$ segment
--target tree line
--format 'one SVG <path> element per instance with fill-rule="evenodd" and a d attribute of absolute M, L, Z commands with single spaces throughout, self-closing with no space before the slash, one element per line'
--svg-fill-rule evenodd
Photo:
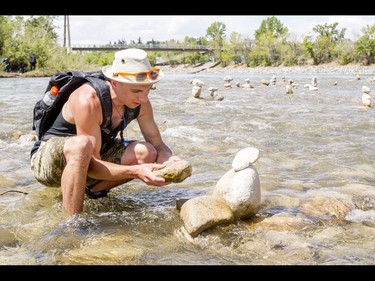
<path fill-rule="evenodd" d="M 338 23 L 316 25 L 312 30 L 313 35 L 305 36 L 302 41 L 297 40 L 277 17 L 271 16 L 262 21 L 259 27 L 252 35 L 243 35 L 233 31 L 227 38 L 225 23 L 219 22 L 214 22 L 206 28 L 206 36 L 197 38 L 187 36 L 181 41 L 173 39 L 165 41 L 157 41 L 153 39 L 145 44 L 183 46 L 193 46 L 204 45 L 212 47 L 212 52 L 203 54 L 196 52 L 192 53 L 148 51 L 151 63 L 155 64 L 159 61 L 167 61 L 171 64 L 198 64 L 214 60 L 220 63 L 224 67 L 232 63 L 245 65 L 249 67 L 264 66 L 278 66 L 317 65 L 335 62 L 344 65 L 351 63 L 370 65 L 375 62 L 375 24 L 364 26 L 358 39 L 354 40 L 345 37 L 346 28 L 338 28 Z M 28 62 L 30 54 L 35 54 L 37 58 L 37 67 L 35 71 L 43 72 L 76 69 L 90 71 L 113 62 L 113 52 L 106 51 L 77 53 L 75 52 L 67 53 L 66 48 L 58 44 L 58 29 L 54 24 L 58 16 L 0 16 L 0 54 L 2 58 L 7 58 L 11 62 L 13 71 L 17 71 L 17 67 L 22 63 Z M 137 42 L 133 41 L 128 42 L 123 38 L 115 42 L 110 42 L 103 46 L 120 45 L 126 45 L 131 48 L 144 45 L 140 37 Z"/>

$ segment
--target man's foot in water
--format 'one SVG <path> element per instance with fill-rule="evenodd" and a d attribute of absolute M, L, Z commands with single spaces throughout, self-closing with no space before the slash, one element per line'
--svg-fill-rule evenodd
<path fill-rule="evenodd" d="M 96 199 L 100 198 L 105 197 L 108 195 L 108 191 L 107 190 L 96 192 L 91 191 L 90 187 L 86 187 L 85 192 L 87 196 L 91 199 Z"/>

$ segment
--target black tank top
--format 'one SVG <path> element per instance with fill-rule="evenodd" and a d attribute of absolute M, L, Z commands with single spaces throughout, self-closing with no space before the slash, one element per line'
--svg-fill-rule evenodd
<path fill-rule="evenodd" d="M 36 141 L 31 151 L 31 156 L 37 151 L 42 141 L 46 141 L 53 136 L 73 136 L 77 135 L 76 126 L 77 125 L 67 122 L 62 115 L 62 110 L 57 117 L 51 128 L 47 130 L 43 137 L 41 141 Z M 110 131 L 108 134 L 101 130 L 101 140 L 102 138 L 101 153 L 103 149 L 108 147 L 107 145 L 116 137 L 118 133 L 122 128 L 125 129 L 130 122 L 138 116 L 140 109 L 140 105 L 135 109 L 135 113 L 130 116 L 127 114 L 123 114 L 126 118 L 125 124 L 120 123 L 116 128 L 112 128 L 112 122 L 110 125 Z M 125 112 L 129 109 L 125 106 Z"/>

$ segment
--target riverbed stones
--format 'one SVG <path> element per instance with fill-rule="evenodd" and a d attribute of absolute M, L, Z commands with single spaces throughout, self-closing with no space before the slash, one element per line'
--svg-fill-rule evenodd
<path fill-rule="evenodd" d="M 16 245 L 18 241 L 17 240 L 14 234 L 9 230 L 0 226 L 0 243 L 2 246 L 3 247 L 5 246 Z"/>
<path fill-rule="evenodd" d="M 302 229 L 309 226 L 313 224 L 313 222 L 306 218 L 301 215 L 294 215 L 286 213 L 279 213 L 266 218 L 261 219 L 260 221 L 254 224 L 251 220 L 248 225 L 249 229 L 256 228 L 260 227 L 265 228 L 272 230 L 282 231 L 286 231 Z"/>
<path fill-rule="evenodd" d="M 194 86 L 196 86 L 203 87 L 205 84 L 202 80 L 198 79 L 193 79 L 189 82 Z"/>
<path fill-rule="evenodd" d="M 331 198 L 318 197 L 304 202 L 299 206 L 302 213 L 321 218 L 328 218 L 343 219 L 356 207 L 353 203 L 347 200 L 343 199 Z"/>

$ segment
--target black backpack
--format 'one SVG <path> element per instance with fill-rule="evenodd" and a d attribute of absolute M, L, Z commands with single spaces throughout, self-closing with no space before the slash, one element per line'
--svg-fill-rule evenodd
<path fill-rule="evenodd" d="M 104 133 L 109 134 L 110 130 L 112 110 L 111 97 L 109 92 L 109 88 L 106 82 L 107 79 L 101 71 L 93 72 L 70 71 L 68 72 L 59 72 L 54 74 L 50 79 L 47 87 L 44 93 L 50 90 L 52 86 L 57 86 L 59 90 L 55 100 L 51 106 L 47 108 L 43 104 L 43 100 L 41 99 L 36 102 L 33 112 L 33 124 L 32 129 L 36 131 L 37 140 L 41 140 L 46 131 L 51 127 L 62 109 L 63 105 L 68 99 L 71 93 L 80 86 L 85 83 L 88 82 L 94 87 L 100 100 L 103 111 L 103 121 L 101 128 Z M 128 123 L 139 115 L 139 107 L 132 109 L 126 107 L 125 118 Z"/>
<path fill-rule="evenodd" d="M 70 71 L 68 72 L 60 72 L 56 73 L 51 77 L 44 93 L 50 90 L 52 86 L 57 86 L 59 90 L 55 100 L 51 106 L 47 108 L 43 104 L 43 100 L 41 99 L 36 102 L 33 112 L 33 124 L 32 129 L 35 130 L 37 138 L 41 140 L 44 134 L 53 124 L 60 112 L 64 104 L 68 99 L 71 93 L 80 86 L 89 81 L 98 94 L 103 108 L 104 122 L 103 120 L 102 129 L 107 128 L 110 123 L 111 117 L 111 112 L 107 112 L 106 108 L 111 108 L 111 100 L 108 86 L 104 82 L 106 79 L 104 75 L 100 72 L 90 72 Z"/>

